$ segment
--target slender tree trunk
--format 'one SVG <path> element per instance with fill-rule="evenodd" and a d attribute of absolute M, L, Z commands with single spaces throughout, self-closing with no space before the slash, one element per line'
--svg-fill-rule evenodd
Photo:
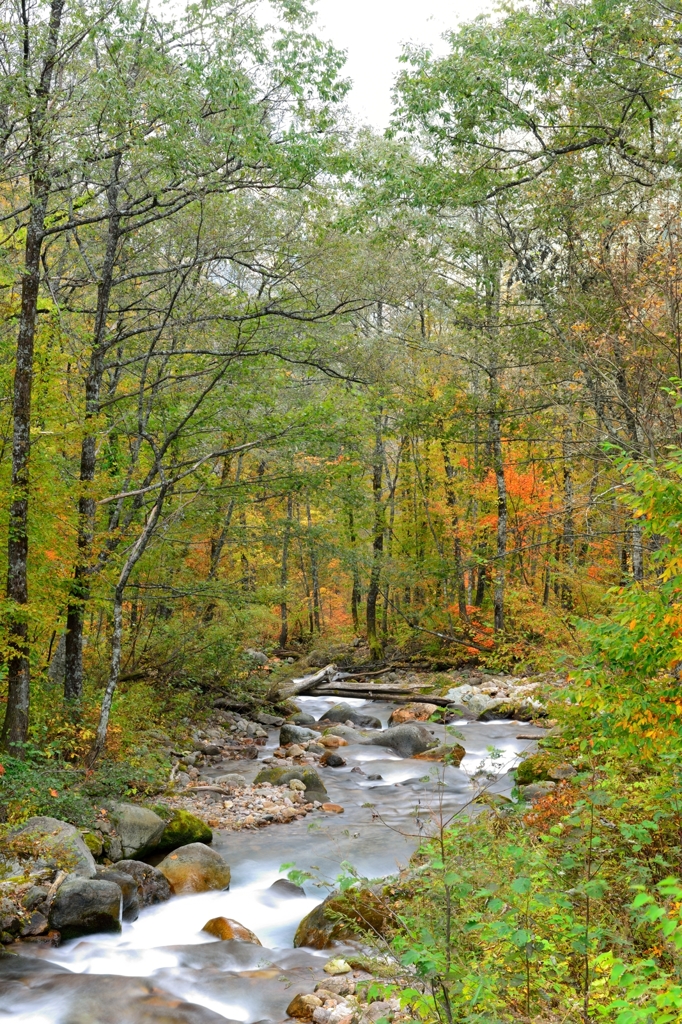
<path fill-rule="evenodd" d="M 311 510 L 309 498 L 306 498 L 306 509 L 308 533 L 309 554 L 311 569 L 312 598 L 313 608 L 313 620 L 315 629 L 319 634 L 321 631 L 321 608 L 319 578 L 319 569 L 316 550 L 312 530 L 312 525 Z"/>
<path fill-rule="evenodd" d="M 27 606 L 28 602 L 28 531 L 30 436 L 34 349 L 39 292 L 42 245 L 50 186 L 45 132 L 63 10 L 63 0 L 52 0 L 43 67 L 36 93 L 35 107 L 29 116 L 30 144 L 29 163 L 30 211 L 26 234 L 13 393 L 13 423 L 11 497 L 9 513 L 6 597 L 8 601 L 8 691 L 6 711 L 0 740 L 2 747 L 22 758 L 28 734 L 30 699 L 30 672 Z M 30 27 L 25 4 L 22 8 L 25 61 L 30 60 Z"/>
<path fill-rule="evenodd" d="M 161 489 L 143 531 L 133 546 L 122 568 L 114 591 L 113 610 L 113 626 L 110 668 L 108 681 L 101 707 L 95 742 L 88 758 L 88 764 L 91 768 L 105 749 L 108 726 L 112 703 L 120 672 L 123 629 L 123 602 L 125 589 L 133 569 L 144 552 L 155 530 L 168 488 L 165 484 Z"/>
<path fill-rule="evenodd" d="M 633 520 L 631 529 L 632 541 L 632 573 L 634 581 L 640 583 L 644 581 L 644 558 L 643 537 L 641 524 L 637 520 Z"/>
<path fill-rule="evenodd" d="M 359 631 L 359 606 L 361 598 L 361 590 L 359 568 L 357 560 L 356 537 L 353 512 L 351 508 L 348 509 L 349 537 L 353 557 L 352 578 L 351 609 L 354 629 L 357 635 Z"/>
<path fill-rule="evenodd" d="M 366 614 L 368 643 L 373 660 L 380 660 L 383 656 L 382 646 L 377 635 L 376 610 L 379 592 L 383 558 L 384 532 L 384 508 L 382 490 L 382 482 L 384 458 L 384 449 L 382 433 L 382 415 L 380 412 L 375 419 L 375 442 L 372 483 L 374 516 L 373 535 L 373 556 L 366 602 Z"/>
<path fill-rule="evenodd" d="M 286 594 L 286 590 L 288 583 L 288 555 L 291 525 L 293 514 L 293 498 L 291 494 L 287 496 L 287 513 L 282 542 L 282 558 L 280 582 L 283 596 L 280 605 L 281 628 L 278 642 L 281 649 L 285 648 L 288 640 L 288 610 Z"/>
<path fill-rule="evenodd" d="M 505 590 L 505 562 L 507 546 L 508 514 L 506 482 L 504 468 L 500 429 L 500 422 L 498 412 L 493 410 L 490 421 L 493 462 L 497 488 L 497 543 L 494 594 L 494 628 L 496 632 L 502 631 L 504 627 L 505 610 L 504 606 Z"/>
<path fill-rule="evenodd" d="M 441 440 L 441 447 L 445 471 L 445 478 L 446 500 L 450 511 L 451 523 L 453 531 L 453 548 L 455 579 L 458 603 L 458 611 L 460 618 L 463 622 L 468 623 L 469 619 L 467 608 L 466 592 L 462 559 L 460 529 L 456 495 L 454 487 L 455 471 L 448 452 L 445 440 Z"/>
<path fill-rule="evenodd" d="M 571 432 L 569 427 L 564 431 L 563 452 L 564 496 L 564 518 L 562 544 L 564 567 L 564 574 L 561 589 L 562 606 L 568 610 L 573 609 L 573 595 L 570 576 L 571 577 L 575 567 L 574 493 L 573 483 L 571 456 Z"/>
<path fill-rule="evenodd" d="M 92 489 L 96 471 L 96 433 L 94 427 L 95 418 L 99 412 L 100 394 L 107 349 L 107 323 L 117 252 L 120 236 L 120 214 L 118 208 L 120 154 L 114 158 L 112 180 L 107 191 L 109 215 L 106 250 L 98 289 L 93 344 L 85 390 L 85 419 L 80 462 L 80 492 L 78 502 L 78 560 L 75 568 L 67 610 L 64 696 L 67 701 L 77 701 L 82 697 L 83 675 L 83 634 L 85 607 L 90 595 L 91 557 L 95 530 L 96 504 Z"/>

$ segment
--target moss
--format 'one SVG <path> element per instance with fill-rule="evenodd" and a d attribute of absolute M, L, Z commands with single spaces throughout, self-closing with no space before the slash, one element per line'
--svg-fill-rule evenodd
<path fill-rule="evenodd" d="M 160 839 L 157 847 L 159 851 L 170 850 L 197 842 L 208 844 L 212 842 L 213 834 L 209 826 L 203 821 L 185 809 L 172 809 L 164 805 L 156 805 L 151 809 L 166 821 L 166 827 Z"/>
<path fill-rule="evenodd" d="M 557 758 L 549 755 L 545 752 L 539 752 L 528 757 L 516 768 L 515 773 L 516 781 L 517 785 L 528 785 L 540 781 L 548 781 L 550 778 L 550 772 L 557 763 Z"/>
<path fill-rule="evenodd" d="M 94 857 L 97 858 L 101 856 L 103 852 L 103 842 L 101 836 L 94 832 L 90 831 L 83 831 L 81 833 L 83 841 Z"/>

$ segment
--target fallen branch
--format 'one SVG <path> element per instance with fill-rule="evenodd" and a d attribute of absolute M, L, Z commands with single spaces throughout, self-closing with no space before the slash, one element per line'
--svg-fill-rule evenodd
<path fill-rule="evenodd" d="M 288 699 L 295 696 L 304 694 L 312 689 L 327 676 L 331 684 L 337 679 L 339 674 L 334 664 L 330 664 L 311 675 L 281 681 L 273 685 L 267 693 L 267 700 L 274 703 Z"/>

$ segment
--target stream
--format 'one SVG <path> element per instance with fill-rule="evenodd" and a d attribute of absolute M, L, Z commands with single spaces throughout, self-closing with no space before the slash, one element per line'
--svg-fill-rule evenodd
<path fill-rule="evenodd" d="M 402 757 L 381 746 L 352 744 L 342 749 L 346 767 L 317 769 L 333 801 L 345 809 L 338 815 L 317 811 L 300 820 L 252 831 L 215 832 L 213 846 L 232 867 L 230 890 L 174 897 L 169 901 L 143 910 L 135 923 L 124 923 L 122 932 L 75 939 L 55 949 L 23 944 L 20 957 L 0 961 L 0 1021 L 15 1024 L 222 1024 L 227 1020 L 249 1023 L 285 1020 L 287 1006 L 296 993 L 310 992 L 323 973 L 324 963 L 347 947 L 319 951 L 293 948 L 293 937 L 300 920 L 326 896 L 346 861 L 365 877 L 376 878 L 395 873 L 406 864 L 435 813 L 448 817 L 469 805 L 478 785 L 493 793 L 508 794 L 513 786 L 508 772 L 545 732 L 517 721 L 451 723 L 467 753 L 460 768 Z M 257 934 L 263 946 L 217 939 L 200 930 L 208 919 L 218 916 L 232 917 Z M 270 889 L 285 862 L 311 874 L 302 896 Z M 384 727 L 395 704 L 386 701 L 345 698 L 345 702 L 380 719 Z M 339 698 L 298 696 L 296 700 L 303 710 L 319 719 Z M 227 770 L 240 772 L 251 782 L 263 764 L 258 761 L 229 762 Z M 259 754 L 267 757 L 278 744 L 278 729 L 273 729 Z M 444 740 L 446 726 L 428 724 L 437 737 Z M 227 769 L 222 765 L 209 773 L 217 776 Z"/>

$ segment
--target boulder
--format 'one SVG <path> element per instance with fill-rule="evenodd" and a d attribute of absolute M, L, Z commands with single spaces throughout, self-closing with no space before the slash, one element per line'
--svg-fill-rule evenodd
<path fill-rule="evenodd" d="M 286 1012 L 287 1016 L 300 1020 L 308 1021 L 312 1021 L 314 1009 L 323 1006 L 323 1000 L 319 997 L 312 994 L 307 994 L 303 995 L 297 994 L 287 1007 Z"/>
<path fill-rule="evenodd" d="M 343 757 L 332 751 L 327 751 L 322 756 L 319 763 L 322 766 L 334 768 L 344 766 L 346 763 Z"/>
<path fill-rule="evenodd" d="M 312 768 L 306 767 L 289 768 L 283 767 L 274 767 L 264 769 L 256 776 L 255 783 L 267 782 L 280 786 L 287 785 L 293 779 L 297 779 L 304 783 L 306 801 L 311 802 L 318 801 L 323 804 L 328 798 L 328 794 L 319 776 Z"/>
<path fill-rule="evenodd" d="M 43 886 L 33 886 L 23 895 L 22 902 L 24 908 L 30 912 L 44 902 L 48 895 L 49 891 L 47 887 Z"/>
<path fill-rule="evenodd" d="M 202 843 L 193 843 L 170 853 L 158 866 L 160 872 L 166 877 L 175 893 L 189 893 L 228 889 L 230 882 L 230 869 L 221 856 Z"/>
<path fill-rule="evenodd" d="M 160 851 L 170 850 L 196 842 L 211 844 L 213 837 L 212 830 L 206 823 L 185 809 L 171 809 L 159 804 L 155 809 L 156 813 L 165 821 L 165 828 L 156 845 L 156 849 Z"/>
<path fill-rule="evenodd" d="M 224 917 L 217 917 L 211 919 L 203 926 L 202 931 L 206 932 L 222 940 L 237 940 L 259 945 L 263 945 L 255 934 L 235 920 Z"/>
<path fill-rule="evenodd" d="M 93 857 L 77 828 L 69 823 L 47 816 L 34 816 L 18 827 L 11 830 L 7 838 L 12 849 L 20 858 L 29 857 L 34 861 L 37 872 L 42 869 L 61 870 L 89 879 L 95 875 L 96 865 Z"/>
<path fill-rule="evenodd" d="M 137 884 L 131 875 L 122 871 L 107 867 L 97 867 L 96 879 L 114 882 L 120 888 L 122 895 L 122 916 L 127 921 L 135 921 L 139 915 L 140 904 L 138 897 Z"/>
<path fill-rule="evenodd" d="M 519 791 L 523 800 L 531 803 L 535 803 L 553 791 L 556 787 L 556 783 L 552 781 L 544 781 L 519 787 Z"/>
<path fill-rule="evenodd" d="M 525 758 L 515 769 L 515 777 L 517 785 L 522 786 L 537 782 L 550 780 L 552 771 L 558 766 L 558 759 L 556 755 L 552 756 L 542 751 L 540 751 Z"/>
<path fill-rule="evenodd" d="M 439 710 L 438 706 L 428 703 L 415 703 L 406 704 L 394 710 L 391 714 L 389 720 L 389 726 L 397 725 L 412 721 L 426 721 Z"/>
<path fill-rule="evenodd" d="M 140 861 L 132 860 L 122 860 L 116 863 L 116 872 L 123 872 L 132 877 L 136 885 L 138 901 L 141 907 L 151 906 L 170 899 L 172 892 L 170 885 L 167 879 L 157 868 Z"/>
<path fill-rule="evenodd" d="M 302 744 L 312 740 L 317 740 L 319 737 L 319 733 L 311 729 L 284 722 L 284 725 L 280 728 L 279 741 L 280 746 L 285 746 L 291 744 Z"/>
<path fill-rule="evenodd" d="M 343 724 L 339 724 L 325 730 L 324 737 L 335 736 L 345 739 L 349 743 L 361 743 L 365 737 L 359 730 L 351 726 L 347 726 Z"/>
<path fill-rule="evenodd" d="M 392 727 L 369 737 L 363 737 L 362 742 L 366 744 L 374 744 L 390 748 L 394 750 L 403 757 L 409 757 L 423 752 L 438 745 L 438 742 L 424 725 L 414 722 Z"/>
<path fill-rule="evenodd" d="M 269 886 L 267 891 L 274 893 L 277 897 L 296 898 L 305 897 L 305 890 L 289 880 L 284 878 L 278 879 Z"/>
<path fill-rule="evenodd" d="M 304 918 L 299 925 L 294 938 L 294 947 L 304 946 L 319 949 L 329 948 L 334 942 L 356 938 L 358 933 L 367 932 L 374 934 L 384 935 L 387 931 L 391 916 L 388 901 L 382 901 L 377 894 L 370 889 L 350 889 L 343 893 L 334 892 Z"/>
<path fill-rule="evenodd" d="M 459 744 L 441 744 L 436 747 L 430 749 L 419 754 L 414 755 L 414 759 L 435 762 L 443 762 L 458 767 L 466 754 L 464 747 Z"/>
<path fill-rule="evenodd" d="M 236 772 L 232 772 L 216 777 L 213 781 L 217 784 L 226 788 L 233 789 L 246 787 L 248 783 L 246 779 L 242 774 Z"/>
<path fill-rule="evenodd" d="M 278 727 L 282 725 L 284 721 L 283 716 L 275 716 L 267 713 L 259 712 L 253 716 L 255 721 L 266 727 Z"/>
<path fill-rule="evenodd" d="M 376 717 L 363 714 L 359 711 L 346 703 L 339 703 L 327 711 L 320 720 L 344 724 L 350 721 L 355 725 L 361 728 L 374 728 L 381 729 L 381 721 Z"/>
<path fill-rule="evenodd" d="M 4 932 L 14 936 L 18 934 L 23 923 L 20 910 L 10 899 L 3 897 L 0 900 L 0 933 Z"/>
<path fill-rule="evenodd" d="M 117 803 L 112 805 L 110 817 L 118 835 L 121 845 L 122 859 L 134 858 L 147 852 L 155 849 L 166 827 L 165 821 L 154 812 L 148 808 L 132 804 Z"/>
<path fill-rule="evenodd" d="M 340 736 L 334 735 L 323 735 L 319 741 L 320 745 L 329 749 L 336 749 L 342 746 L 348 745 L 348 740 Z"/>
<path fill-rule="evenodd" d="M 292 724 L 305 727 L 314 727 L 316 724 L 316 719 L 310 714 L 303 712 L 299 712 L 289 717 L 288 722 Z"/>
<path fill-rule="evenodd" d="M 48 919 L 50 928 L 58 930 L 64 940 L 82 935 L 104 931 L 121 931 L 122 891 L 116 883 L 102 879 L 88 879 L 72 876 L 67 878 L 59 888 L 51 905 Z"/>

